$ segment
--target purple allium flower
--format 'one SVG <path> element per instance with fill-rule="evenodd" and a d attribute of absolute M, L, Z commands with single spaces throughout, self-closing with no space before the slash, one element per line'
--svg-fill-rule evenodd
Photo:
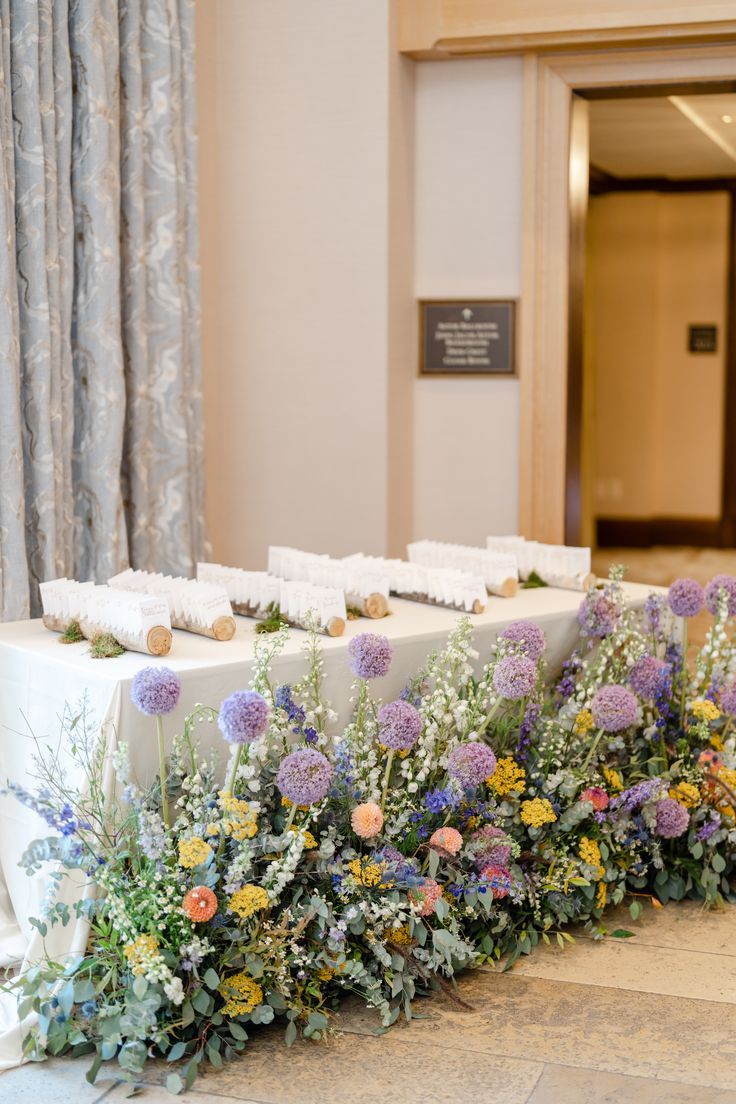
<path fill-rule="evenodd" d="M 647 701 L 653 701 L 669 679 L 671 674 L 671 668 L 665 661 L 651 655 L 644 655 L 637 660 L 629 674 L 629 682 L 634 691 Z"/>
<path fill-rule="evenodd" d="M 665 797 L 656 804 L 656 834 L 664 838 L 675 838 L 681 836 L 688 828 L 690 817 L 686 808 L 678 801 L 669 797 Z"/>
<path fill-rule="evenodd" d="M 617 685 L 606 685 L 599 688 L 592 699 L 590 707 L 595 726 L 607 732 L 617 732 L 632 726 L 637 720 L 639 713 L 637 700 L 633 693 L 625 687 Z"/>
<path fill-rule="evenodd" d="M 702 827 L 698 830 L 696 838 L 699 842 L 703 842 L 709 839 L 715 832 L 719 828 L 721 823 L 720 815 L 711 813 L 710 818 L 703 823 Z"/>
<path fill-rule="evenodd" d="M 448 773 L 465 787 L 470 788 L 478 786 L 488 777 L 493 774 L 496 768 L 496 756 L 488 746 L 479 742 L 466 742 L 457 746 L 450 754 L 448 762 Z"/>
<path fill-rule="evenodd" d="M 717 574 L 708 584 L 705 589 L 705 604 L 710 613 L 714 615 L 717 613 L 719 595 L 721 590 L 725 590 L 728 602 L 728 615 L 733 617 L 736 612 L 736 577 L 728 574 Z"/>
<path fill-rule="evenodd" d="M 525 655 L 510 655 L 500 660 L 493 673 L 493 685 L 497 692 L 504 698 L 510 700 L 519 700 L 531 694 L 536 684 L 538 672 L 535 663 Z"/>
<path fill-rule="evenodd" d="M 697 615 L 703 607 L 704 601 L 704 592 L 702 587 L 696 580 L 689 578 L 679 578 L 672 583 L 668 591 L 668 599 L 671 611 L 677 616 L 690 618 Z"/>
<path fill-rule="evenodd" d="M 591 589 L 582 601 L 578 611 L 578 621 L 583 635 L 592 637 L 603 638 L 613 633 L 619 618 L 619 612 L 617 606 L 605 593 Z"/>
<path fill-rule="evenodd" d="M 505 867 L 509 861 L 512 853 L 512 848 L 507 835 L 501 828 L 486 824 L 472 834 L 470 842 L 467 849 L 472 853 L 474 861 L 477 867 L 481 868 L 489 864 Z"/>
<path fill-rule="evenodd" d="M 232 744 L 252 743 L 265 733 L 269 720 L 269 706 L 263 697 L 255 691 L 247 690 L 245 691 L 236 691 L 223 701 L 218 718 L 218 725 L 225 739 Z"/>
<path fill-rule="evenodd" d="M 151 667 L 140 669 L 134 677 L 131 688 L 131 698 L 135 706 L 143 713 L 152 716 L 159 716 L 167 714 L 174 710 L 179 700 L 181 689 L 181 681 L 174 671 L 167 667 Z"/>
<path fill-rule="evenodd" d="M 535 663 L 541 658 L 546 646 L 546 637 L 540 626 L 531 620 L 517 620 L 510 623 L 501 633 L 500 638 L 518 645 L 522 654 L 526 656 Z"/>
<path fill-rule="evenodd" d="M 387 674 L 391 663 L 393 652 L 389 640 L 381 634 L 362 633 L 351 639 L 348 649 L 351 669 L 356 676 L 363 679 L 372 679 L 381 677 Z"/>
<path fill-rule="evenodd" d="M 721 691 L 718 704 L 723 712 L 731 717 L 736 717 L 736 682 L 731 682 Z"/>
<path fill-rule="evenodd" d="M 412 748 L 421 735 L 423 724 L 421 717 L 417 709 L 407 701 L 397 700 L 383 705 L 378 713 L 378 720 L 379 728 L 378 737 L 379 743 L 391 750 L 408 750 Z"/>
<path fill-rule="evenodd" d="M 632 812 L 640 808 L 649 800 L 655 796 L 660 795 L 664 792 L 665 787 L 661 778 L 656 778 L 645 779 L 635 784 L 612 799 L 609 807 L 613 809 L 624 808 L 627 812 Z"/>
<path fill-rule="evenodd" d="M 280 766 L 276 779 L 276 784 L 282 795 L 297 805 L 312 805 L 322 800 L 329 792 L 333 771 L 330 762 L 322 753 L 310 747 L 295 750 L 285 757 Z"/>

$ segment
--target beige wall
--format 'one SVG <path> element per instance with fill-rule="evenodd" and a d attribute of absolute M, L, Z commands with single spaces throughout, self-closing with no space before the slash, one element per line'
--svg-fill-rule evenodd
<path fill-rule="evenodd" d="M 593 199 L 589 210 L 588 271 L 589 317 L 594 396 L 593 450 L 595 507 L 599 517 L 720 517 L 722 471 L 724 359 L 728 226 L 728 198 L 725 193 L 648 193 L 615 193 Z M 716 323 L 720 346 L 717 354 L 692 354 L 687 352 L 687 326 L 692 323 Z"/>
<path fill-rule="evenodd" d="M 416 75 L 416 148 L 415 289 L 417 298 L 469 297 L 517 298 L 520 290 L 521 210 L 522 64 L 519 58 L 466 60 L 452 64 L 418 63 Z M 484 544 L 488 533 L 515 533 L 518 514 L 519 391 L 517 379 L 417 379 L 415 387 L 415 483 L 414 536 Z"/>
<path fill-rule="evenodd" d="M 208 528 L 215 558 L 246 566 L 262 566 L 268 543 L 292 543 L 337 554 L 354 550 L 398 555 L 415 535 L 481 542 L 490 530 L 511 531 L 517 522 L 518 388 L 517 381 L 418 381 L 416 296 L 517 296 L 519 291 L 521 144 L 521 62 L 515 59 L 473 60 L 450 66 L 416 65 L 395 50 L 391 0 L 247 0 L 198 0 L 203 333 Z"/>
<path fill-rule="evenodd" d="M 268 542 L 289 543 L 340 553 L 357 549 L 383 553 L 394 539 L 388 527 L 407 523 L 411 482 L 411 419 L 407 412 L 413 344 L 410 299 L 411 218 L 406 215 L 411 163 L 404 153 L 411 130 L 411 63 L 392 51 L 389 0 L 313 0 L 308 5 L 299 0 L 198 0 L 204 356 L 207 515 L 214 556 L 231 563 L 263 566 Z"/>

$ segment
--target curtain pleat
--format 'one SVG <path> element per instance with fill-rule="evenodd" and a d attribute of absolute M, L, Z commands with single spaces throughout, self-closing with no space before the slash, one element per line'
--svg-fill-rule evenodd
<path fill-rule="evenodd" d="M 38 582 L 62 574 L 101 581 L 126 565 L 189 574 L 203 549 L 202 429 L 199 366 L 199 310 L 193 33 L 193 0 L 0 0 L 0 574 L 3 620 L 38 611 Z"/>

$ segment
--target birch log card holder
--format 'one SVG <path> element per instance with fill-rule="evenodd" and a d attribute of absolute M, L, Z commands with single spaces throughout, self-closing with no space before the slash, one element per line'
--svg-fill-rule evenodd
<path fill-rule="evenodd" d="M 347 617 L 344 591 L 339 588 L 322 586 L 295 580 L 281 580 L 279 604 L 281 617 L 290 625 L 308 630 L 313 629 L 332 637 L 343 636 Z"/>
<path fill-rule="evenodd" d="M 389 592 L 405 600 L 445 607 L 467 613 L 481 614 L 486 609 L 487 595 L 485 581 L 481 576 L 448 568 L 430 568 L 397 559 L 386 559 L 355 554 L 346 558 L 345 562 L 352 564 L 358 563 L 378 567 L 388 575 Z"/>
<path fill-rule="evenodd" d="M 420 540 L 407 545 L 408 561 L 428 567 L 440 567 L 469 572 L 483 577 L 488 593 L 505 598 L 514 597 L 518 592 L 518 571 L 516 559 L 513 555 L 466 545 L 427 540 Z"/>
<path fill-rule="evenodd" d="M 373 619 L 380 619 L 388 614 L 389 582 L 388 573 L 376 563 L 351 562 L 283 546 L 270 546 L 268 554 L 268 569 L 271 574 L 289 580 L 309 582 L 316 585 L 341 589 L 344 593 L 348 617 L 362 616 Z"/>
<path fill-rule="evenodd" d="M 198 581 L 217 585 L 225 589 L 233 611 L 237 615 L 256 619 L 262 621 L 278 613 L 281 580 L 264 571 L 248 571 L 212 563 L 197 563 L 197 577 Z"/>
<path fill-rule="evenodd" d="M 168 656 L 172 645 L 171 621 L 167 602 L 159 596 L 115 589 L 63 578 L 40 584 L 44 625 L 53 631 L 67 634 L 71 626 L 76 626 L 82 637 L 93 642 L 102 634 L 108 634 L 125 649 L 158 656 Z"/>
<path fill-rule="evenodd" d="M 116 589 L 141 592 L 157 596 L 167 602 L 173 627 L 220 641 L 231 640 L 235 633 L 236 625 L 225 588 L 214 584 L 142 571 L 129 569 L 109 579 L 109 585 Z"/>
<path fill-rule="evenodd" d="M 596 577 L 591 568 L 591 548 L 545 544 L 516 536 L 487 538 L 488 549 L 514 555 L 518 565 L 519 577 L 524 581 L 536 577 L 548 586 L 567 590 L 586 591 L 596 584 Z"/>

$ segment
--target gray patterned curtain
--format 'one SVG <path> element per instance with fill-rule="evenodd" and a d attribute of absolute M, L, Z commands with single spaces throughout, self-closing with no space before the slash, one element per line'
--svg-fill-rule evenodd
<path fill-rule="evenodd" d="M 126 565 L 187 575 L 203 551 L 202 426 L 199 372 L 199 329 L 194 108 L 193 0 L 0 0 L 0 615 L 7 620 L 37 611 L 37 582 L 60 575 L 103 580 Z"/>

